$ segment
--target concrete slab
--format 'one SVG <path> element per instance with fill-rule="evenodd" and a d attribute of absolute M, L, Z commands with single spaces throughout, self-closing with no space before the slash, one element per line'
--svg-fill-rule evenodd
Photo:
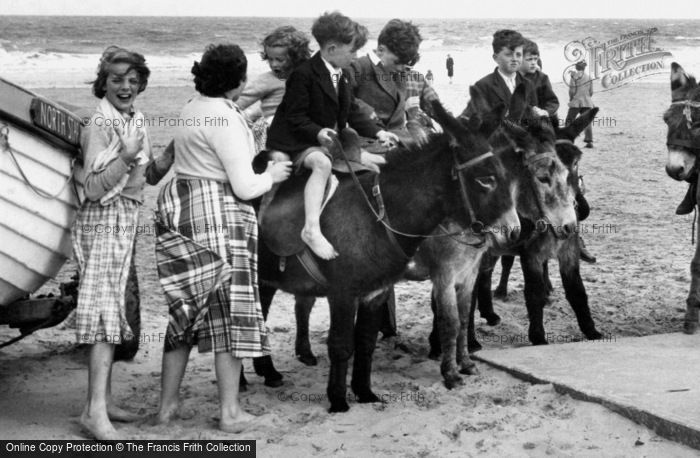
<path fill-rule="evenodd" d="M 660 435 L 700 450 L 700 334 L 690 336 L 680 333 L 640 337 L 616 338 L 612 337 L 603 341 L 589 341 L 543 346 L 493 350 L 486 349 L 475 354 L 474 358 L 509 372 L 518 377 L 536 383 L 552 383 L 557 391 L 579 399 L 600 403 L 610 409 L 652 429 Z"/>

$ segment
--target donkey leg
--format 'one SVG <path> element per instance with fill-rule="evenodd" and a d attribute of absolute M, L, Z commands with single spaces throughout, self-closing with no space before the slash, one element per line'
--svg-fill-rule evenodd
<path fill-rule="evenodd" d="M 686 302 L 687 304 L 684 322 L 684 333 L 689 334 L 693 334 L 697 331 L 698 325 L 698 319 L 700 308 L 700 243 L 699 245 L 694 258 L 691 263 L 691 285 L 689 295 Z M 698 230 L 700 233 L 700 228 Z"/>
<path fill-rule="evenodd" d="M 471 309 L 471 302 L 474 284 L 477 273 L 474 271 L 474 275 L 465 279 L 463 283 L 457 290 L 457 300 L 460 326 L 457 338 L 456 349 L 456 360 L 459 367 L 459 373 L 467 375 L 477 375 L 479 372 L 474 361 L 470 359 L 468 344 Z"/>
<path fill-rule="evenodd" d="M 328 351 L 330 362 L 330 369 L 327 393 L 330 404 L 329 412 L 345 412 L 349 410 L 346 396 L 347 392 L 347 380 L 348 360 L 352 356 L 354 347 L 355 318 L 358 305 L 358 300 L 354 297 L 348 297 L 340 294 L 336 294 L 328 297 L 330 309 L 330 327 L 328 337 Z"/>
<path fill-rule="evenodd" d="M 493 269 L 498 260 L 497 256 L 486 255 L 482 257 L 481 265 L 474 289 L 476 293 L 481 318 L 486 319 L 489 326 L 495 326 L 501 323 L 501 317 L 495 313 L 493 306 L 493 298 L 491 289 Z"/>
<path fill-rule="evenodd" d="M 577 246 L 577 237 L 573 237 L 559 250 L 558 257 L 561 277 L 567 299 L 575 313 L 580 329 L 588 340 L 597 340 L 602 338 L 602 334 L 596 330 L 595 324 L 592 318 L 589 307 L 587 294 L 580 273 L 580 261 Z"/>
<path fill-rule="evenodd" d="M 459 374 L 456 367 L 456 341 L 459 323 L 458 319 L 456 294 L 454 282 L 449 281 L 445 282 L 441 282 L 439 278 L 433 278 L 434 294 L 436 298 L 437 316 L 440 340 L 442 351 L 441 370 L 446 388 L 451 389 L 463 383 L 463 379 Z"/>
<path fill-rule="evenodd" d="M 377 336 L 383 320 L 386 302 L 392 291 L 388 291 L 368 302 L 361 301 L 358 308 L 355 332 L 355 351 L 353 361 L 353 370 L 351 386 L 358 403 L 366 403 L 381 402 L 379 398 L 371 390 L 371 375 L 373 354 L 376 347 Z"/>
<path fill-rule="evenodd" d="M 271 387 L 280 387 L 283 383 L 283 375 L 276 370 L 270 355 L 266 356 L 253 358 L 253 364 L 256 374 L 265 378 L 264 385 Z M 262 284 L 259 287 L 259 291 L 263 315 L 264 319 L 267 320 L 271 303 L 276 292 L 276 288 Z M 242 368 L 240 384 L 244 382 L 243 371 Z"/>
<path fill-rule="evenodd" d="M 530 342 L 534 345 L 548 344 L 543 324 L 543 310 L 546 300 L 545 288 L 542 269 L 542 262 L 528 253 L 522 253 L 520 258 L 525 282 L 524 290 L 526 306 L 528 311 L 529 325 L 529 330 L 528 334 Z"/>
<path fill-rule="evenodd" d="M 311 311 L 315 302 L 315 297 L 309 296 L 295 295 L 295 311 L 297 331 L 295 345 L 295 351 L 297 359 L 308 366 L 313 366 L 317 365 L 318 361 L 311 349 L 309 337 L 309 321 Z"/>
<path fill-rule="evenodd" d="M 547 303 L 550 303 L 549 298 L 549 297 L 553 291 L 553 286 L 550 279 L 548 265 L 548 260 L 543 261 L 543 278 L 545 290 L 546 295 L 548 299 Z"/>
<path fill-rule="evenodd" d="M 431 309 L 433 313 L 432 328 L 431 332 L 429 336 L 429 344 L 430 348 L 428 357 L 431 359 L 436 360 L 439 358 L 442 352 L 441 347 L 440 340 L 440 336 L 437 315 L 437 307 L 433 289 L 431 292 Z"/>
<path fill-rule="evenodd" d="M 482 346 L 479 342 L 476 336 L 475 327 L 475 312 L 477 307 L 476 298 L 476 294 L 472 291 L 472 296 L 470 302 L 469 317 L 469 321 L 467 329 L 467 344 L 469 353 L 474 353 L 482 349 Z M 478 278 L 477 283 L 475 287 L 478 287 Z"/>
<path fill-rule="evenodd" d="M 515 256 L 505 255 L 501 257 L 501 276 L 497 287 L 493 293 L 493 297 L 497 298 L 506 302 L 508 298 L 508 290 L 507 286 L 509 278 L 510 273 L 514 262 Z"/>

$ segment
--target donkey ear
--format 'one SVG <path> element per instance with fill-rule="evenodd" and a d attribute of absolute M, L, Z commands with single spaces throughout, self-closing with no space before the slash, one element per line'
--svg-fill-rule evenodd
<path fill-rule="evenodd" d="M 487 113 L 491 111 L 491 108 L 482 93 L 480 89 L 476 86 L 470 86 L 469 90 L 470 96 L 470 102 L 475 106 L 477 113 Z"/>
<path fill-rule="evenodd" d="M 464 127 L 460 121 L 456 120 L 453 116 L 448 113 L 439 101 L 433 100 L 431 104 L 433 110 L 434 118 L 442 127 L 444 131 L 450 135 L 453 139 L 458 137 L 459 133 L 463 131 Z"/>
<path fill-rule="evenodd" d="M 517 85 L 510 99 L 510 106 L 508 112 L 508 118 L 518 123 L 521 121 L 527 109 L 526 91 L 527 89 L 526 83 L 522 82 Z"/>
<path fill-rule="evenodd" d="M 409 120 L 406 125 L 406 127 L 414 143 L 419 147 L 421 147 L 427 144 L 429 140 L 429 132 L 418 121 L 414 120 Z"/>
<path fill-rule="evenodd" d="M 595 107 L 578 116 L 571 124 L 562 129 L 557 131 L 557 138 L 566 138 L 573 141 L 579 134 L 585 130 L 585 129 L 594 119 L 600 108 Z"/>
<path fill-rule="evenodd" d="M 671 83 L 672 101 L 675 101 L 685 99 L 687 92 L 691 89 L 690 78 L 681 65 L 674 62 L 671 65 Z"/>

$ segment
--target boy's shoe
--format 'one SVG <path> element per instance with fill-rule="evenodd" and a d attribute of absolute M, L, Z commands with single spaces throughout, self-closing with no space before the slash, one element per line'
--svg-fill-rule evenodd
<path fill-rule="evenodd" d="M 684 215 L 689 214 L 693 211 L 696 204 L 697 183 L 698 182 L 694 181 L 690 183 L 687 193 L 681 202 L 678 206 L 675 212 L 678 215 Z"/>
<path fill-rule="evenodd" d="M 585 143 L 585 148 L 593 148 L 593 146 L 592 142 L 585 142 L 586 144 Z"/>
<path fill-rule="evenodd" d="M 580 252 L 580 259 L 586 262 L 591 263 L 595 263 L 597 262 L 597 258 L 590 253 L 587 249 L 584 242 L 583 238 L 579 236 Z"/>

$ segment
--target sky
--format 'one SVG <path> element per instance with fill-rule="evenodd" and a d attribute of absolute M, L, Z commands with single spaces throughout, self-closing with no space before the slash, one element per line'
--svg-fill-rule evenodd
<path fill-rule="evenodd" d="M 260 0 L 256 1 L 186 0 L 118 0 L 114 1 L 96 0 L 0 0 L 0 11 L 5 15 L 85 15 L 150 16 L 238 16 L 315 17 L 325 11 L 338 10 L 351 17 L 388 18 L 536 18 L 639 18 L 643 19 L 678 18 L 700 18 L 700 0 L 675 0 L 668 2 L 659 0 L 648 2 L 628 0 L 547 0 L 543 1 L 529 0 L 415 0 L 393 1 L 371 0 Z"/>

